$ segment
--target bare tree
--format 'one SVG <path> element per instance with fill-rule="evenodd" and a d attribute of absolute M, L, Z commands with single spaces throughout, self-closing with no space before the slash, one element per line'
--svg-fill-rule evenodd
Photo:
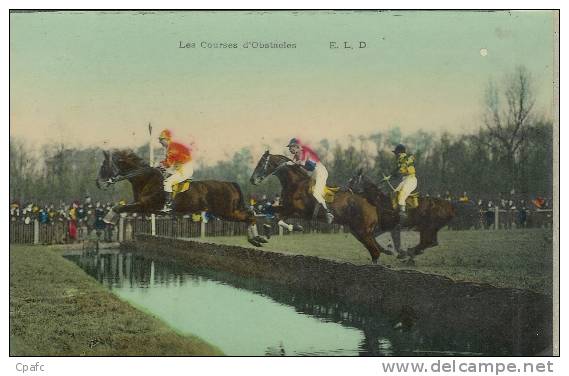
<path fill-rule="evenodd" d="M 507 170 L 510 187 L 515 188 L 516 172 L 516 158 L 520 147 L 526 138 L 532 122 L 531 113 L 535 103 L 535 98 L 531 75 L 524 66 L 518 66 L 512 75 L 507 76 L 502 91 L 491 81 L 487 87 L 485 95 L 485 110 L 483 118 L 485 129 L 493 145 L 493 149 L 498 151 L 498 156 L 504 163 Z"/>

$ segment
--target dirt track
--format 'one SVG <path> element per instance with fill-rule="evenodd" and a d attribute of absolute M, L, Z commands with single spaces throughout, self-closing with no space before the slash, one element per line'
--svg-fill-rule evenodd
<path fill-rule="evenodd" d="M 363 304 L 382 311 L 408 326 L 418 325 L 434 335 L 442 335 L 446 332 L 462 333 L 483 338 L 487 341 L 508 348 L 511 355 L 531 355 L 551 351 L 552 333 L 552 300 L 550 296 L 523 290 L 499 288 L 489 285 L 454 281 L 445 277 L 412 271 L 393 270 L 379 265 L 360 266 L 304 256 L 296 256 L 239 247 L 140 235 L 135 242 L 122 243 L 123 248 L 148 254 L 153 257 L 158 257 L 229 272 L 246 277 L 253 277 L 271 282 L 333 296 L 344 302 Z"/>

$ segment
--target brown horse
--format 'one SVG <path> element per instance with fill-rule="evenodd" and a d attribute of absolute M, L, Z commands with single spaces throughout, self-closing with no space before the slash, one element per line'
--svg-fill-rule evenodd
<path fill-rule="evenodd" d="M 398 212 L 393 208 L 391 198 L 385 193 L 359 170 L 357 174 L 348 181 L 347 188 L 357 194 L 361 194 L 372 204 L 377 208 L 378 216 L 380 219 L 376 235 L 390 230 L 396 250 L 401 258 L 408 256 L 413 257 L 422 253 L 426 249 L 438 245 L 437 235 L 439 230 L 450 222 L 455 215 L 455 208 L 450 202 L 440 199 L 428 197 L 419 197 L 419 204 L 417 208 L 409 208 L 408 212 L 409 216 L 406 222 L 399 225 L 399 217 Z M 420 241 L 418 245 L 410 249 L 405 252 L 400 249 L 400 227 L 411 229 L 419 232 L 420 236 Z"/>
<path fill-rule="evenodd" d="M 104 189 L 121 180 L 127 180 L 131 183 L 134 201 L 126 205 L 115 206 L 111 212 L 118 213 L 128 213 L 159 214 L 165 202 L 165 195 L 163 191 L 163 176 L 160 169 L 152 167 L 130 150 L 115 150 L 110 152 L 103 151 L 105 158 L 100 168 L 96 183 L 97 187 Z M 256 220 L 253 212 L 247 209 L 241 189 L 237 183 L 212 180 L 192 181 L 189 190 L 176 194 L 172 204 L 173 214 L 192 213 L 206 211 L 219 218 L 231 221 L 244 222 L 248 224 L 248 241 L 255 246 L 268 242 L 257 234 Z M 115 216 L 111 214 L 107 219 L 112 222 Z"/>
<path fill-rule="evenodd" d="M 257 185 L 272 174 L 278 178 L 282 186 L 281 205 L 274 208 L 277 219 L 284 219 L 295 216 L 309 219 L 313 217 L 316 201 L 310 192 L 311 179 L 307 172 L 301 167 L 297 165 L 287 165 L 290 159 L 281 155 L 271 155 L 267 150 L 260 159 L 250 179 L 251 184 Z M 345 191 L 340 191 L 335 194 L 334 201 L 328 204 L 334 215 L 336 223 L 348 225 L 352 234 L 363 244 L 370 253 L 373 263 L 377 263 L 380 253 L 392 254 L 387 250 L 382 248 L 375 239 L 374 231 L 378 223 L 377 210 L 364 197 Z M 319 218 L 324 219 L 325 213 L 321 210 Z"/>

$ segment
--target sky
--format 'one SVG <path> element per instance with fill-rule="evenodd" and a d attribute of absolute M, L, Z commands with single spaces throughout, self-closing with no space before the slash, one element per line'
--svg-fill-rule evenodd
<path fill-rule="evenodd" d="M 225 158 L 243 147 L 252 147 L 255 153 L 267 147 L 282 153 L 289 138 L 298 137 L 310 143 L 324 139 L 343 141 L 351 135 L 366 135 L 398 126 L 405 134 L 421 129 L 428 131 L 471 132 L 480 128 L 483 92 L 490 79 L 499 83 L 519 65 L 524 65 L 533 76 L 537 101 L 535 110 L 549 117 L 553 114 L 554 31 L 553 13 L 548 11 L 486 12 L 419 12 L 407 11 L 375 12 L 235 12 L 63 12 L 11 13 L 10 18 L 10 136 L 37 146 L 56 141 L 72 146 L 135 147 L 148 142 L 148 122 L 152 123 L 155 133 L 152 144 L 157 146 L 156 133 L 165 128 L 171 129 L 175 139 L 194 145 L 197 158 L 209 162 Z M 288 42 L 297 48 L 243 48 L 245 42 Z M 236 43 L 238 48 L 202 48 L 201 43 Z M 346 42 L 354 48 L 330 48 L 331 41 L 340 47 Z M 195 43 L 195 48 L 180 48 L 180 44 Z M 366 48 L 357 48 L 363 40 Z"/>

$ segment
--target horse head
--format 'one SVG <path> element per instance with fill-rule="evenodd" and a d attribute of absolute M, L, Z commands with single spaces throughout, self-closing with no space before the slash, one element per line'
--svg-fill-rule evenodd
<path fill-rule="evenodd" d="M 372 180 L 363 173 L 363 169 L 361 167 L 355 175 L 351 177 L 348 181 L 346 185 L 346 190 L 353 192 L 351 193 L 359 194 L 377 196 L 385 197 L 386 195 L 379 186 L 375 184 Z"/>
<path fill-rule="evenodd" d="M 349 191 L 353 193 L 360 194 L 364 192 L 365 190 L 365 180 L 367 179 L 363 173 L 363 168 L 360 168 L 355 175 L 350 178 L 347 182 L 346 185 L 345 190 Z"/>
<path fill-rule="evenodd" d="M 256 185 L 260 184 L 263 180 L 270 176 L 274 174 L 278 174 L 280 170 L 291 169 L 301 169 L 295 165 L 288 165 L 286 164 L 292 160 L 282 155 L 271 155 L 267 149 L 259 160 L 250 178 L 251 184 Z M 301 173 L 307 176 L 307 174 L 301 171 Z"/>
<path fill-rule="evenodd" d="M 103 151 L 104 159 L 100 167 L 96 182 L 97 187 L 101 189 L 105 189 L 118 181 L 127 174 L 132 171 L 142 167 L 148 167 L 148 164 L 146 163 L 131 150 L 113 150 L 109 151 L 105 150 Z"/>

